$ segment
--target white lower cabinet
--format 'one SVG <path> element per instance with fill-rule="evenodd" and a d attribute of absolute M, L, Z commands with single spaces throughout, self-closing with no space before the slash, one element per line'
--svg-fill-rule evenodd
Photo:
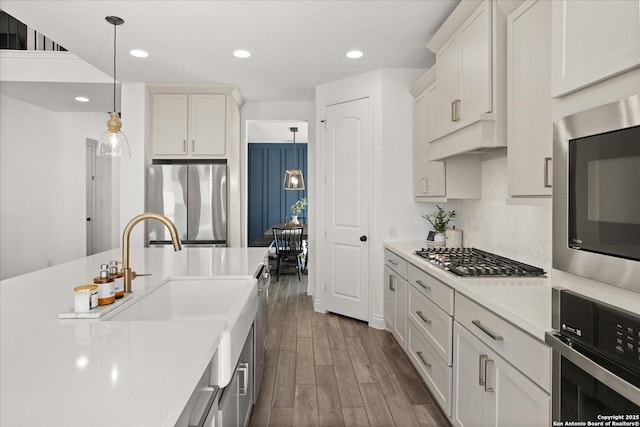
<path fill-rule="evenodd" d="M 385 316 L 385 320 L 387 327 L 393 334 L 396 339 L 403 349 L 405 349 L 405 342 L 407 318 L 407 281 L 396 272 L 386 265 L 385 268 L 385 289 L 384 294 Z"/>
<path fill-rule="evenodd" d="M 452 423 L 456 426 L 545 426 L 550 423 L 550 396 L 542 389 L 516 369 L 480 340 L 457 322 L 454 322 L 453 403 Z"/>
<path fill-rule="evenodd" d="M 439 356 L 439 352 L 432 346 L 432 343 L 415 324 L 412 317 L 408 322 L 407 345 L 407 353 L 429 389 L 447 416 L 451 417 L 451 389 L 452 369 L 446 361 Z"/>

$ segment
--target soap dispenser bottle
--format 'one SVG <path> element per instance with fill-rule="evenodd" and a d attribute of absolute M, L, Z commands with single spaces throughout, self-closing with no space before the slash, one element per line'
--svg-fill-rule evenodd
<path fill-rule="evenodd" d="M 99 306 L 112 304 L 115 300 L 115 288 L 114 279 L 109 277 L 108 265 L 104 264 L 101 267 L 100 275 L 94 278 L 94 284 L 98 285 L 98 304 Z"/>
<path fill-rule="evenodd" d="M 114 260 L 110 262 L 110 276 L 114 279 L 115 291 L 115 298 L 118 299 L 124 297 L 124 282 L 122 270 L 118 269 L 118 261 Z"/>

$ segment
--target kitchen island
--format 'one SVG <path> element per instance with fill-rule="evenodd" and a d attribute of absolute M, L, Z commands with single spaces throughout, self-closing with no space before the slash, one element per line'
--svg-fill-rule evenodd
<path fill-rule="evenodd" d="M 165 321 L 111 321 L 80 319 L 59 319 L 58 314 L 69 310 L 73 305 L 73 287 L 91 282 L 102 264 L 121 257 L 120 249 L 98 254 L 9 279 L 0 282 L 0 336 L 1 340 L 0 371 L 0 424 L 4 426 L 89 426 L 173 426 L 220 343 L 226 326 L 226 319 L 208 319 Z M 255 287 L 255 275 L 267 252 L 266 248 L 189 248 L 177 253 L 170 248 L 131 249 L 131 267 L 139 273 L 151 274 L 133 280 L 133 295 L 131 303 L 156 289 L 170 279 L 192 278 L 236 280 L 238 285 Z"/>

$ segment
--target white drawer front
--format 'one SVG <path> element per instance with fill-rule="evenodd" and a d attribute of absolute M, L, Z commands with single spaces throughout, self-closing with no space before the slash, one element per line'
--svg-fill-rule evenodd
<path fill-rule="evenodd" d="M 408 330 L 408 344 L 409 356 L 432 393 L 447 416 L 450 417 L 451 413 L 452 368 L 445 363 L 438 355 L 436 351 L 429 345 L 427 340 L 413 323 L 409 321 Z"/>
<path fill-rule="evenodd" d="M 409 281 L 413 286 L 430 299 L 443 310 L 450 315 L 453 315 L 454 301 L 454 290 L 427 273 L 412 265 L 409 265 L 408 272 Z"/>
<path fill-rule="evenodd" d="M 453 319 L 447 314 L 416 289 L 410 285 L 409 290 L 409 316 L 423 333 L 433 348 L 450 367 L 452 363 L 452 337 Z"/>
<path fill-rule="evenodd" d="M 389 250 L 385 250 L 385 264 L 387 265 L 402 277 L 402 278 L 407 279 L 407 274 L 408 262 L 399 256 Z"/>
<path fill-rule="evenodd" d="M 551 348 L 539 341 L 483 307 L 475 303 L 462 295 L 456 296 L 455 319 L 471 332 L 541 387 L 549 393 L 551 389 Z"/>

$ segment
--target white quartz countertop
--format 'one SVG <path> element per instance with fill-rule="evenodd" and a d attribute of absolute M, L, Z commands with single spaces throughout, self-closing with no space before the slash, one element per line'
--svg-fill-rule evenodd
<path fill-rule="evenodd" d="M 427 272 L 450 287 L 493 312 L 543 342 L 545 338 L 545 332 L 552 329 L 552 287 L 559 287 L 569 289 L 594 299 L 619 307 L 636 314 L 640 314 L 640 294 L 636 293 L 555 270 L 547 275 L 553 277 L 541 278 L 512 278 L 508 277 L 488 278 L 459 277 L 443 270 L 414 253 L 425 245 L 422 241 L 387 241 L 384 246 L 417 267 Z"/>
<path fill-rule="evenodd" d="M 97 274 L 100 264 L 121 258 L 120 250 L 113 250 L 6 280 L 0 282 L 0 426 L 169 426 L 175 423 L 220 342 L 226 323 L 222 319 L 165 321 L 136 321 L 60 320 L 57 315 L 73 306 L 73 287 L 90 282 Z M 133 295 L 142 296 L 170 279 L 193 277 L 235 280 L 244 287 L 250 281 L 255 287 L 254 275 L 267 252 L 266 248 L 187 248 L 175 253 L 171 248 L 131 249 L 131 267 L 139 273 L 152 273 L 133 281 Z"/>

